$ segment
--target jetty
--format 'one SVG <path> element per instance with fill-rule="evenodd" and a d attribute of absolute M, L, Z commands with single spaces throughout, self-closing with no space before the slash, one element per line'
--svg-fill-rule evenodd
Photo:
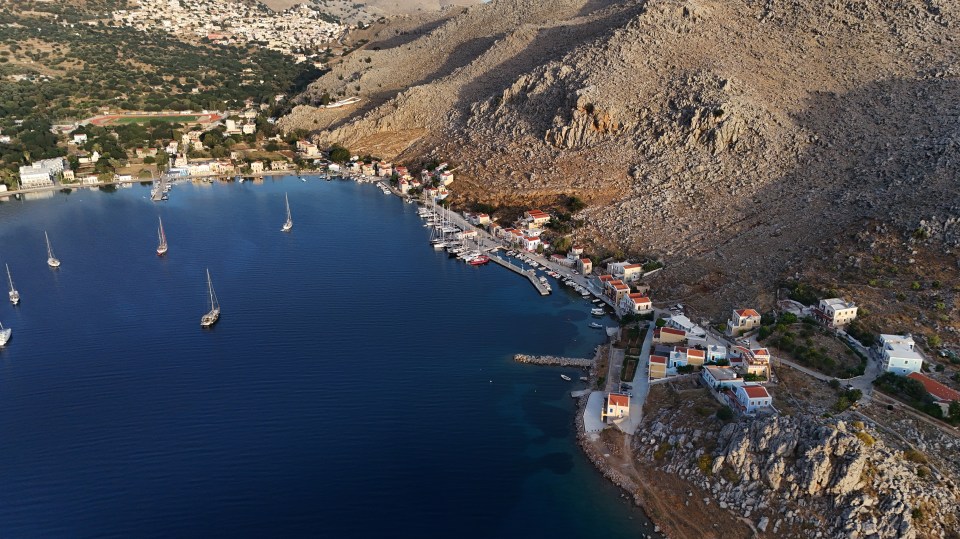
<path fill-rule="evenodd" d="M 516 354 L 513 359 L 519 363 L 523 363 L 539 365 L 572 367 L 585 368 L 590 368 L 594 366 L 594 360 L 587 358 L 576 358 L 553 356 L 531 356 L 523 354 Z"/>
<path fill-rule="evenodd" d="M 545 296 L 550 294 L 551 290 L 549 286 L 541 282 L 537 277 L 536 272 L 532 269 L 524 270 L 508 261 L 503 259 L 497 255 L 489 257 L 491 261 L 514 272 L 527 278 L 532 283 L 539 293 L 540 295 Z"/>
<path fill-rule="evenodd" d="M 159 184 L 155 188 L 151 194 L 151 200 L 155 202 L 160 201 L 165 193 L 166 188 L 168 179 L 166 175 L 162 174 L 160 177 Z"/>

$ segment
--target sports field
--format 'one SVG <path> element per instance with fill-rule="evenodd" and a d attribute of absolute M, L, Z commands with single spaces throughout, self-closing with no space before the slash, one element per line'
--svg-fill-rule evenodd
<path fill-rule="evenodd" d="M 134 117 L 130 116 L 117 118 L 111 123 L 118 124 L 123 124 L 146 123 L 152 121 L 156 121 L 172 123 L 194 123 L 199 121 L 201 117 L 200 115 L 182 115 L 178 116 L 138 116 Z"/>
<path fill-rule="evenodd" d="M 147 123 L 151 121 L 157 121 L 171 123 L 194 124 L 207 124 L 221 120 L 223 116 L 222 114 L 213 112 L 204 114 L 183 114 L 173 112 L 169 113 L 146 113 L 112 114 L 102 115 L 87 119 L 86 122 L 99 126 L 134 124 Z"/>

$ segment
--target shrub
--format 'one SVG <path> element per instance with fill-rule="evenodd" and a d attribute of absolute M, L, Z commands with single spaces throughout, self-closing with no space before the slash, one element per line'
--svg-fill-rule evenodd
<path fill-rule="evenodd" d="M 697 464 L 702 473 L 708 476 L 712 476 L 712 466 L 713 460 L 712 456 L 708 454 L 704 454 L 699 457 Z"/>
<path fill-rule="evenodd" d="M 860 431 L 855 434 L 865 445 L 869 446 L 873 446 L 875 444 L 875 440 L 868 432 Z"/>
<path fill-rule="evenodd" d="M 828 384 L 832 389 L 836 390 L 840 388 L 841 384 L 839 380 L 837 379 L 831 379 Z"/>
<path fill-rule="evenodd" d="M 724 406 L 718 410 L 716 414 L 717 418 L 723 421 L 729 421 L 733 419 L 733 413 L 732 409 L 728 406 Z"/>
<path fill-rule="evenodd" d="M 905 460 L 915 463 L 920 464 L 927 464 L 927 457 L 921 452 L 913 448 L 903 451 L 903 456 Z"/>
<path fill-rule="evenodd" d="M 662 460 L 666 455 L 666 453 L 673 447 L 667 442 L 662 442 L 655 451 L 653 456 L 657 460 Z"/>

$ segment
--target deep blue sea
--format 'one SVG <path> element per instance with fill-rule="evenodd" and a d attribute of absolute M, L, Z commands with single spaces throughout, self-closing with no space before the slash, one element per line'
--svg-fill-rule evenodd
<path fill-rule="evenodd" d="M 542 299 L 525 279 L 493 265 L 473 268 L 433 250 L 415 208 L 368 185 L 289 178 L 262 183 L 177 185 L 166 203 L 152 203 L 144 186 L 110 192 L 76 191 L 40 200 L 0 202 L 0 264 L 8 262 L 23 301 L 17 307 L 0 300 L 0 320 L 14 335 L 0 353 L 0 537 L 432 537 L 635 537 L 648 529 L 645 517 L 592 468 L 575 443 L 571 390 L 581 386 L 559 379 L 560 372 L 579 377 L 579 371 L 514 364 L 512 353 L 588 355 L 602 336 L 589 327 L 589 303 L 555 285 L 555 294 Z M 206 310 L 205 268 L 209 269 L 224 313 L 213 330 L 201 330 L 198 320 Z M 162 215 L 171 250 L 163 259 L 155 255 L 157 217 Z M 292 233 L 281 233 L 284 193 L 288 191 L 295 223 Z M 43 232 L 47 230 L 62 268 L 53 271 L 47 266 Z"/>

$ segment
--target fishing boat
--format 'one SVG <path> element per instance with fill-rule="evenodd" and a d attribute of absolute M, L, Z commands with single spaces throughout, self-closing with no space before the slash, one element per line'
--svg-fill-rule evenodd
<path fill-rule="evenodd" d="M 165 234 L 162 224 L 162 219 L 158 218 L 159 221 L 158 234 L 159 243 L 156 252 L 158 256 L 163 256 L 167 252 L 168 248 L 167 240 Z"/>
<path fill-rule="evenodd" d="M 8 276 L 9 288 L 10 286 L 9 295 L 9 299 L 13 305 L 17 305 L 20 301 L 20 297 L 19 293 L 15 288 L 12 279 L 11 273 L 7 264 L 6 269 Z"/>
<path fill-rule="evenodd" d="M 12 328 L 4 328 L 0 322 L 0 346 L 4 346 L 9 340 L 12 334 Z"/>
<path fill-rule="evenodd" d="M 48 258 L 47 263 L 52 268 L 57 268 L 60 266 L 60 262 L 54 255 L 50 241 L 47 233 L 45 230 L 45 236 L 47 247 L 48 254 Z"/>
<path fill-rule="evenodd" d="M 473 258 L 469 261 L 469 264 L 476 266 L 487 264 L 490 260 L 487 255 L 480 255 Z"/>
<path fill-rule="evenodd" d="M 595 308 L 591 309 L 591 314 L 595 316 L 601 316 L 605 314 L 605 310 L 602 308 Z"/>
<path fill-rule="evenodd" d="M 286 208 L 286 212 L 287 218 L 281 229 L 283 232 L 287 232 L 291 230 L 293 225 L 292 217 L 290 208 L 289 204 L 288 195 L 285 194 Z"/>
<path fill-rule="evenodd" d="M 299 176 L 301 177 L 299 178 L 301 182 L 306 182 L 307 180 L 303 176 Z"/>
<path fill-rule="evenodd" d="M 596 329 L 600 329 L 604 327 L 600 324 L 595 322 L 593 322 L 589 324 L 590 327 Z"/>
<path fill-rule="evenodd" d="M 207 269 L 208 291 L 209 295 L 210 309 L 206 314 L 204 314 L 201 320 L 201 326 L 205 328 L 210 327 L 218 321 L 220 313 L 220 307 L 212 285 L 209 269 Z"/>
<path fill-rule="evenodd" d="M 561 374 L 560 376 L 563 380 L 570 381 L 572 380 L 571 377 L 567 376 L 568 375 Z"/>

